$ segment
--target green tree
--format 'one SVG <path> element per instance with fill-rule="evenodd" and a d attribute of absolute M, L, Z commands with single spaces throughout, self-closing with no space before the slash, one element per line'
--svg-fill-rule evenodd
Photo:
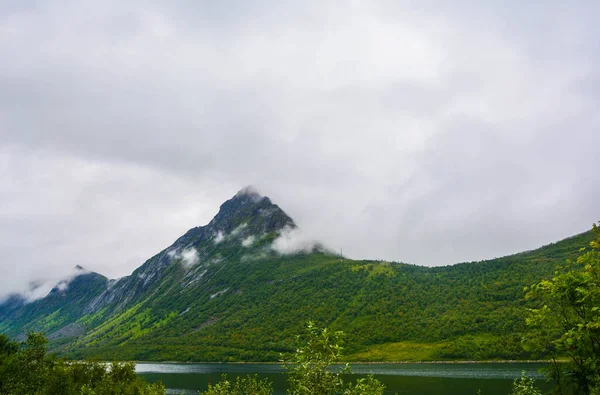
<path fill-rule="evenodd" d="M 342 369 L 336 369 L 332 366 L 338 361 L 342 354 L 341 340 L 344 335 L 341 331 L 332 331 L 318 328 L 312 322 L 308 322 L 305 334 L 297 337 L 297 346 L 295 351 L 288 359 L 284 360 L 284 366 L 287 370 L 290 387 L 287 392 L 291 395 L 332 395 L 336 394 L 351 395 L 381 395 L 386 387 L 373 377 L 362 378 L 353 383 L 345 383 L 342 375 L 351 373 L 350 367 L 346 364 Z M 234 383 L 228 380 L 226 375 L 223 375 L 221 380 L 200 395 L 272 395 L 272 384 L 266 379 L 260 382 L 256 376 L 249 376 L 245 378 L 238 377 Z"/>
<path fill-rule="evenodd" d="M 532 286 L 526 297 L 538 302 L 540 307 L 532 310 L 527 321 L 530 331 L 524 338 L 525 349 L 537 352 L 542 356 L 549 357 L 553 360 L 550 370 L 550 377 L 557 383 L 555 393 L 560 394 L 576 393 L 585 395 L 598 393 L 600 386 L 600 229 L 594 223 L 593 230 L 597 238 L 590 243 L 590 248 L 582 251 L 575 262 L 568 261 L 557 271 L 552 279 L 542 281 Z M 561 359 L 567 358 L 569 363 L 557 363 Z"/>
<path fill-rule="evenodd" d="M 42 389 L 47 381 L 51 378 L 50 370 L 53 362 L 52 358 L 46 356 L 47 346 L 47 339 L 40 333 L 29 332 L 26 341 L 20 344 L 16 344 L 17 350 L 9 355 L 3 360 L 0 381 L 3 387 L 0 392 L 3 390 L 10 394 L 43 394 Z"/>
<path fill-rule="evenodd" d="M 257 375 L 252 376 L 240 377 L 238 376 L 234 382 L 230 381 L 225 374 L 224 374 L 219 382 L 215 385 L 209 384 L 208 390 L 200 394 L 203 395 L 271 395 L 273 392 L 273 384 L 267 379 L 260 380 Z"/>
<path fill-rule="evenodd" d="M 513 380 L 513 390 L 510 395 L 541 395 L 541 393 L 534 385 L 534 379 L 526 376 L 525 372 L 522 372 L 521 378 Z"/>
<path fill-rule="evenodd" d="M 336 394 L 359 395 L 381 395 L 386 387 L 371 376 L 365 379 L 360 379 L 354 384 L 344 382 L 342 375 L 352 373 L 348 364 L 338 370 L 333 370 L 331 366 L 338 361 L 342 354 L 341 341 L 344 335 L 341 331 L 332 331 L 318 328 L 312 322 L 308 322 L 305 335 L 297 338 L 297 347 L 290 360 L 283 362 L 288 372 L 288 381 L 290 385 L 289 394 L 294 395 L 327 395 Z"/>
<path fill-rule="evenodd" d="M 349 372 L 349 365 L 344 366 L 340 372 L 334 372 L 329 368 L 340 358 L 342 349 L 340 344 L 343 333 L 339 331 L 332 332 L 327 329 L 318 329 L 313 322 L 308 322 L 305 335 L 297 338 L 297 348 L 290 361 L 285 361 L 285 366 L 288 371 L 288 381 L 290 385 L 290 394 L 297 395 L 325 395 L 340 392 L 344 385 L 342 374 Z"/>

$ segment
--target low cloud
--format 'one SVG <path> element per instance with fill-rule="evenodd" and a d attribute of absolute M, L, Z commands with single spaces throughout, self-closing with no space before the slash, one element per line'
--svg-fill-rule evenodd
<path fill-rule="evenodd" d="M 301 230 L 297 228 L 285 228 L 280 234 L 280 236 L 276 238 L 272 244 L 272 249 L 284 255 L 302 252 L 309 252 L 319 245 L 318 242 L 311 238 Z"/>
<path fill-rule="evenodd" d="M 200 259 L 199 258 L 198 252 L 195 247 L 185 248 L 182 252 L 176 250 L 172 250 L 166 253 L 173 259 L 176 260 L 180 260 L 182 264 L 186 267 L 190 267 L 195 265 L 199 263 Z"/>
<path fill-rule="evenodd" d="M 29 289 L 24 292 L 20 294 L 25 300 L 28 303 L 32 302 L 36 300 L 41 299 L 48 295 L 52 289 L 56 286 L 56 283 L 52 281 L 46 281 L 41 283 L 32 283 Z"/>
<path fill-rule="evenodd" d="M 26 289 L 15 293 L 15 294 L 19 295 L 24 299 L 26 303 L 30 303 L 45 297 L 55 288 L 62 292 L 67 291 L 69 284 L 76 276 L 87 273 L 87 271 L 79 267 L 73 269 L 70 273 L 65 276 L 59 277 L 59 276 L 41 279 L 31 282 Z M 2 298 L 0 298 L 0 302 L 3 302 Z"/>
<path fill-rule="evenodd" d="M 182 262 L 187 266 L 191 266 L 195 265 L 199 262 L 199 258 L 198 253 L 196 249 L 192 247 L 183 251 L 181 254 Z"/>
<path fill-rule="evenodd" d="M 246 238 L 242 241 L 242 245 L 243 247 L 247 247 L 251 246 L 254 242 L 256 238 L 256 237 L 252 235 Z"/>
<path fill-rule="evenodd" d="M 218 231 L 214 240 L 214 243 L 217 244 L 218 244 L 223 241 L 225 237 L 222 231 Z"/>
<path fill-rule="evenodd" d="M 242 232 L 247 226 L 247 224 L 245 223 L 240 225 L 231 232 L 231 236 L 236 236 Z"/>

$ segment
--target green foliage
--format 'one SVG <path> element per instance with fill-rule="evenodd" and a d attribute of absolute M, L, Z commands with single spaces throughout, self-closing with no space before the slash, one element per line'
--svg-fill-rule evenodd
<path fill-rule="evenodd" d="M 590 249 L 582 252 L 575 262 L 569 261 L 557 271 L 552 279 L 539 282 L 532 286 L 526 297 L 538 303 L 538 308 L 532 310 L 527 322 L 530 330 L 524 338 L 525 347 L 544 356 L 550 356 L 553 360 L 566 357 L 569 362 L 565 364 L 553 363 L 549 374 L 557 384 L 557 393 L 593 394 L 600 390 L 600 230 L 595 224 L 593 228 L 596 239 L 590 243 Z"/>
<path fill-rule="evenodd" d="M 373 346 L 366 351 L 347 356 L 344 359 L 350 362 L 355 362 L 404 361 L 416 362 L 423 361 L 427 361 L 440 359 L 440 355 L 449 344 L 445 342 L 433 343 L 422 343 L 408 341 L 404 342 L 387 343 Z"/>
<path fill-rule="evenodd" d="M 305 334 L 297 337 L 297 348 L 288 360 L 284 360 L 284 366 L 287 370 L 289 386 L 288 393 L 292 395 L 332 395 L 336 394 L 353 395 L 382 395 L 386 387 L 372 376 L 356 380 L 355 384 L 351 382 L 345 383 L 342 375 L 351 373 L 349 366 L 334 370 L 333 364 L 337 362 L 341 356 L 342 348 L 340 344 L 343 336 L 343 332 L 317 328 L 313 322 L 308 322 Z M 269 395 L 273 393 L 272 384 L 266 379 L 260 382 L 256 376 L 238 377 L 234 383 L 228 380 L 226 375 L 223 375 L 221 381 L 214 385 L 209 385 L 208 390 L 200 395 Z"/>
<path fill-rule="evenodd" d="M 383 384 L 371 376 L 359 379 L 354 383 L 345 383 L 341 375 L 352 373 L 348 365 L 341 369 L 333 370 L 333 366 L 341 356 L 342 348 L 340 344 L 343 336 L 343 332 L 317 328 L 314 323 L 309 321 L 304 336 L 297 336 L 297 348 L 288 360 L 284 360 L 284 366 L 287 370 L 289 386 L 288 395 L 332 395 L 336 394 L 351 395 L 382 395 L 385 388 Z M 200 395 L 269 395 L 273 393 L 272 384 L 266 379 L 260 382 L 257 376 L 238 377 L 233 383 L 223 374 L 221 381 L 214 385 L 209 385 L 208 390 Z"/>
<path fill-rule="evenodd" d="M 42 334 L 30 332 L 26 341 L 22 343 L 11 342 L 4 336 L 0 336 L 0 394 L 17 395 L 164 395 L 164 387 L 160 384 L 154 384 L 150 385 L 141 380 L 135 373 L 135 365 L 131 363 L 113 363 L 109 365 L 96 362 L 88 362 L 66 361 L 47 354 L 47 340 Z"/>
<path fill-rule="evenodd" d="M 225 373 L 216 385 L 209 384 L 208 390 L 199 394 L 204 395 L 271 395 L 273 392 L 273 384 L 267 379 L 260 380 L 257 375 L 252 376 L 240 377 L 238 376 L 234 382 L 227 379 L 227 375 Z"/>
<path fill-rule="evenodd" d="M 330 370 L 330 366 L 340 358 L 342 349 L 340 343 L 343 333 L 338 331 L 334 332 L 324 329 L 317 328 L 314 323 L 308 322 L 305 337 L 298 337 L 298 346 L 290 361 L 286 361 L 285 366 L 288 371 L 288 381 L 290 385 L 290 393 L 294 395 L 325 395 L 339 392 L 344 388 L 344 384 L 341 373 L 346 373 L 350 370 L 347 365 L 338 373 Z"/>
<path fill-rule="evenodd" d="M 17 344 L 11 341 L 9 337 L 5 335 L 1 334 L 0 335 L 0 357 L 6 357 L 18 351 L 19 348 Z"/>
<path fill-rule="evenodd" d="M 298 336 L 298 346 L 295 353 L 293 353 L 291 359 L 284 362 L 288 372 L 288 381 L 290 385 L 289 394 L 294 395 L 327 395 L 341 393 L 351 395 L 381 395 L 385 387 L 378 381 L 372 377 L 358 380 L 354 386 L 350 383 L 344 383 L 342 374 L 351 373 L 348 364 L 339 371 L 332 371 L 331 366 L 338 361 L 341 356 L 342 347 L 340 343 L 344 333 L 337 331 L 331 331 L 327 329 L 319 329 L 313 323 L 309 322 L 304 336 Z"/>
<path fill-rule="evenodd" d="M 52 333 L 64 327 L 69 324 L 73 324 L 83 316 L 85 308 L 98 296 L 105 290 L 108 282 L 107 278 L 96 273 L 85 273 L 76 277 L 70 282 L 66 291 L 62 291 L 54 288 L 47 297 L 27 304 L 21 299 L 13 300 L 13 303 L 0 304 L 0 327 L 2 332 L 10 336 L 19 336 L 28 330 L 37 332 Z"/>
<path fill-rule="evenodd" d="M 5 335 L 0 335 L 0 394 L 27 395 L 163 395 L 165 390 L 161 383 L 147 384 L 136 375 L 134 363 L 111 363 L 66 361 L 47 354 L 47 340 L 42 334 L 30 332 L 26 341 L 22 343 L 11 342 Z M 286 365 L 288 369 L 290 388 L 289 393 L 295 395 L 331 395 L 335 394 L 356 395 L 382 395 L 385 387 L 371 376 L 357 380 L 353 383 L 344 383 L 342 374 L 351 372 L 348 366 L 338 371 L 332 370 L 332 365 L 340 358 L 342 348 L 339 344 L 344 333 L 317 328 L 313 323 L 309 321 L 305 336 L 298 337 L 298 348 Z M 232 382 L 224 374 L 221 381 L 209 387 L 202 395 L 270 395 L 274 392 L 272 383 L 267 379 L 260 380 L 257 375 L 237 378 Z"/>
<path fill-rule="evenodd" d="M 513 389 L 510 395 L 539 395 L 543 394 L 534 386 L 534 380 L 526 376 L 525 372 L 523 372 L 521 378 L 514 380 L 513 385 Z"/>
<path fill-rule="evenodd" d="M 345 395 L 380 395 L 384 393 L 385 386 L 371 375 L 365 378 L 358 379 L 355 386 L 350 386 L 342 393 Z"/>
<path fill-rule="evenodd" d="M 347 348 L 344 352 L 348 361 L 369 360 L 387 361 L 410 360 L 457 360 L 531 359 L 532 353 L 521 348 L 520 340 L 528 330 L 525 324 L 527 309 L 539 307 L 534 299 L 524 299 L 523 287 L 552 277 L 558 263 L 568 258 L 575 258 L 580 248 L 589 244 L 593 233 L 589 232 L 533 251 L 486 261 L 430 268 L 400 263 L 373 261 L 355 261 L 319 251 L 282 256 L 274 252 L 268 243 L 277 233 L 267 233 L 251 246 L 242 248 L 241 242 L 252 228 L 251 223 L 235 237 L 231 233 L 221 242 L 203 241 L 193 245 L 199 253 L 199 265 L 185 266 L 178 261 L 159 266 L 164 251 L 149 260 L 128 279 L 122 279 L 110 289 L 124 288 L 108 305 L 98 305 L 99 311 L 84 308 L 97 294 L 95 286 L 104 284 L 106 279 L 90 276 L 84 283 L 68 285 L 76 301 L 58 294 L 10 311 L 0 306 L 0 329 L 14 338 L 29 329 L 45 331 L 50 339 L 49 349 L 69 358 L 95 358 L 105 360 L 250 361 L 278 361 L 280 353 L 293 351 L 295 335 L 303 330 L 302 323 L 312 318 L 319 326 L 346 331 Z M 55 332 L 69 325 L 78 327 L 81 332 L 63 337 Z M 148 284 L 139 275 L 156 265 L 156 273 Z"/>

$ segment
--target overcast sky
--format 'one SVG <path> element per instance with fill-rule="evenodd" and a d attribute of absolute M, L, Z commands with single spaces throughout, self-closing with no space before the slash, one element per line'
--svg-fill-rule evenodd
<path fill-rule="evenodd" d="M 441 265 L 495 257 L 537 247 L 589 229 L 600 217 L 600 34 L 598 1 L 323 1 L 99 1 L 19 0 L 0 3 L 0 296 L 22 289 L 33 279 L 64 274 L 76 264 L 112 277 L 124 276 L 193 226 L 207 224 L 223 202 L 249 183 L 280 205 L 306 233 L 350 257 L 386 259 L 425 265 Z"/>

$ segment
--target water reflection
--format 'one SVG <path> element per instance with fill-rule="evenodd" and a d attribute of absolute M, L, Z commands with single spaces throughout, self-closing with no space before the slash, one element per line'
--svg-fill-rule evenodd
<path fill-rule="evenodd" d="M 449 395 L 477 394 L 478 389 L 484 395 L 505 395 L 510 393 L 512 381 L 520 376 L 523 370 L 529 376 L 538 379 L 537 384 L 544 389 L 548 387 L 539 371 L 543 364 L 504 363 L 500 364 L 473 364 L 441 363 L 439 364 L 361 364 L 351 365 L 355 376 L 347 376 L 347 380 L 371 374 L 386 385 L 388 394 L 433 395 L 443 393 Z M 276 394 L 284 394 L 287 389 L 285 371 L 281 365 L 273 364 L 190 364 L 168 363 L 138 363 L 136 372 L 149 381 L 162 381 L 169 389 L 169 393 L 195 393 L 206 390 L 209 383 L 215 383 L 220 380 L 222 374 L 227 374 L 230 379 L 249 374 L 257 374 L 262 378 L 268 377 L 274 384 Z"/>

